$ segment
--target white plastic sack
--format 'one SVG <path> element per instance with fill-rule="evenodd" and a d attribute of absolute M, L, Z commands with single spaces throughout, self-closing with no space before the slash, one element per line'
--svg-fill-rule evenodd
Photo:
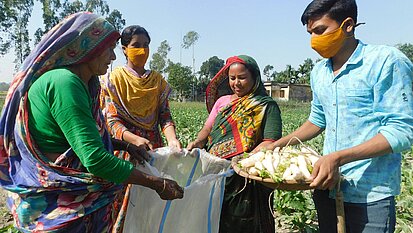
<path fill-rule="evenodd" d="M 162 200 L 155 191 L 142 186 L 134 185 L 131 189 L 130 198 L 124 228 L 124 232 L 131 233 L 217 233 L 219 225 L 220 215 L 224 191 L 225 182 L 225 178 L 233 174 L 233 170 L 230 169 L 230 162 L 226 160 L 218 158 L 208 153 L 204 150 L 195 149 L 191 151 L 191 155 L 186 151 L 181 153 L 172 151 L 169 147 L 163 147 L 158 149 L 152 154 L 154 158 L 151 162 L 151 167 L 148 163 L 145 167 L 139 166 L 138 169 L 147 173 L 175 180 L 182 187 L 184 187 L 184 198 L 179 200 L 167 201 Z"/>

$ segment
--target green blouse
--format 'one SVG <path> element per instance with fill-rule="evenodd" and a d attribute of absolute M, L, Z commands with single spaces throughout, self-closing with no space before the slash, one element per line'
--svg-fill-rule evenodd
<path fill-rule="evenodd" d="M 41 151 L 45 153 L 63 153 L 71 147 L 78 157 L 83 165 L 90 173 L 113 182 L 120 183 L 126 180 L 132 171 L 133 165 L 129 162 L 118 158 L 108 152 L 105 148 L 100 135 L 96 127 L 96 122 L 92 115 L 92 99 L 89 93 L 88 88 L 82 80 L 68 69 L 61 68 L 46 72 L 33 83 L 28 92 L 29 128 L 32 137 Z"/>

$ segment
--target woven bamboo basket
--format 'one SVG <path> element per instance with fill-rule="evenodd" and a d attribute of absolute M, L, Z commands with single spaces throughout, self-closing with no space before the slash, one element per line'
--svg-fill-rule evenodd
<path fill-rule="evenodd" d="M 238 163 L 244 157 L 241 155 L 232 158 L 231 165 L 235 172 L 239 175 L 248 179 L 255 180 L 268 187 L 272 189 L 285 190 L 289 191 L 298 190 L 308 190 L 313 188 L 309 186 L 310 182 L 305 181 L 299 182 L 284 181 L 279 183 L 274 182 L 271 178 L 264 178 L 257 176 L 251 175 L 246 171 L 239 166 Z M 335 205 L 336 203 L 337 226 L 337 233 L 346 233 L 343 194 L 341 190 L 341 181 L 343 178 L 341 175 L 341 177 L 336 185 L 336 198 Z M 301 145 L 308 148 L 308 147 L 303 144 L 297 137 L 293 137 L 287 144 L 288 147 L 292 139 L 296 139 Z M 275 216 L 270 203 L 271 203 L 271 193 L 269 199 L 269 208 L 275 219 Z M 314 155 L 320 157 L 320 155 L 312 153 Z"/>

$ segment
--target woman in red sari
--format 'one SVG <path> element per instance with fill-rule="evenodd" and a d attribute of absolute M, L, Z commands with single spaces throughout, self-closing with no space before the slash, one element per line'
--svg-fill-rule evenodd
<path fill-rule="evenodd" d="M 211 81 L 207 88 L 207 107 L 210 114 L 204 126 L 199 133 L 197 139 L 188 145 L 187 149 L 198 148 L 204 148 L 212 154 L 222 158 L 229 159 L 245 152 L 258 151 L 281 137 L 282 129 L 280 111 L 276 102 L 267 95 L 261 79 L 259 67 L 254 59 L 245 55 L 228 58 L 226 64 Z M 227 178 L 220 222 L 220 232 L 225 233 L 239 232 L 248 233 L 267 233 L 274 232 L 274 220 L 268 208 L 268 195 L 273 191 L 253 181 L 249 182 L 244 189 L 245 179 L 235 174 L 231 177 Z"/>

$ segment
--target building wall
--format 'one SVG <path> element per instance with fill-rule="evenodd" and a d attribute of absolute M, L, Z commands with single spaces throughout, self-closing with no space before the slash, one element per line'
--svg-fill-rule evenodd
<path fill-rule="evenodd" d="M 309 85 L 297 84 L 286 84 L 274 83 L 266 82 L 264 85 L 266 89 L 268 95 L 272 97 L 273 99 L 287 101 L 289 100 L 302 101 L 308 102 L 312 100 L 312 94 L 311 89 Z"/>
<path fill-rule="evenodd" d="M 309 85 L 290 85 L 289 98 L 289 100 L 293 100 L 300 101 L 308 102 L 312 100 L 312 93 L 311 89 Z"/>
<path fill-rule="evenodd" d="M 289 100 L 290 90 L 290 89 L 287 85 L 287 87 L 281 87 L 281 89 L 280 89 L 277 97 L 273 99 L 287 101 Z"/>
<path fill-rule="evenodd" d="M 288 84 L 281 84 L 273 82 L 266 82 L 265 81 L 264 86 L 268 95 L 274 99 L 279 100 L 288 100 L 288 91 L 289 90 L 285 90 L 286 87 L 288 89 Z"/>

